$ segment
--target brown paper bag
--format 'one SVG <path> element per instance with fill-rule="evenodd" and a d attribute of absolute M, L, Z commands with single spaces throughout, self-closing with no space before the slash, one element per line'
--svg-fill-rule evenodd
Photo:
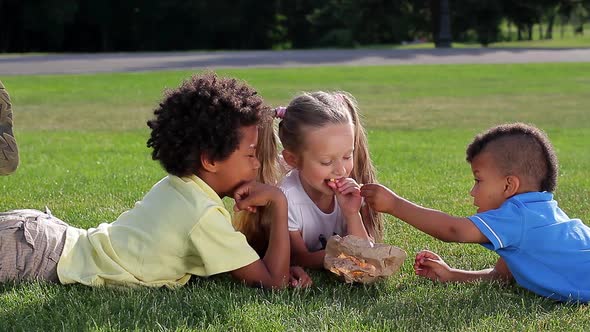
<path fill-rule="evenodd" d="M 405 251 L 397 247 L 385 244 L 372 244 L 367 240 L 351 235 L 346 236 L 343 238 L 338 235 L 334 235 L 327 242 L 324 266 L 326 269 L 343 278 L 346 283 L 371 283 L 388 277 L 399 270 L 407 255 Z"/>

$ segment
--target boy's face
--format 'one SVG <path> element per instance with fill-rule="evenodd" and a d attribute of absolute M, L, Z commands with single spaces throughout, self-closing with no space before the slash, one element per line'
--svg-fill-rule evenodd
<path fill-rule="evenodd" d="M 229 157 L 222 161 L 216 161 L 217 167 L 216 180 L 216 185 L 214 189 L 221 197 L 228 196 L 232 197 L 235 190 L 241 185 L 245 183 L 256 179 L 258 169 L 260 168 L 260 163 L 256 156 L 256 150 L 258 138 L 258 129 L 256 125 L 239 128 L 241 139 L 237 150 L 231 153 Z"/>
<path fill-rule="evenodd" d="M 333 191 L 327 184 L 330 179 L 337 179 L 349 176 L 353 168 L 354 132 L 354 128 L 352 124 L 332 124 L 324 127 L 311 129 L 306 131 L 305 140 L 305 146 L 297 157 L 297 163 L 296 167 L 299 171 L 302 184 L 308 194 L 313 200 L 315 195 L 334 195 Z"/>
<path fill-rule="evenodd" d="M 503 175 L 496 166 L 493 155 L 491 153 L 483 151 L 472 160 L 471 166 L 475 183 L 469 194 L 474 198 L 474 205 L 478 207 L 477 212 L 483 212 L 499 208 L 503 204 L 506 199 L 505 193 L 506 187 L 506 176 Z"/>

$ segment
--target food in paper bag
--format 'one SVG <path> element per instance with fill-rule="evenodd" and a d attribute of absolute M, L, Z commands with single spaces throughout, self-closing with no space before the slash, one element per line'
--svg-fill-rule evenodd
<path fill-rule="evenodd" d="M 401 266 L 407 255 L 405 251 L 397 247 L 385 244 L 374 244 L 364 239 L 351 235 L 346 236 L 342 238 L 338 235 L 334 235 L 327 242 L 324 266 L 326 269 L 343 278 L 346 283 L 371 283 L 380 279 L 385 279 L 397 271 Z"/>

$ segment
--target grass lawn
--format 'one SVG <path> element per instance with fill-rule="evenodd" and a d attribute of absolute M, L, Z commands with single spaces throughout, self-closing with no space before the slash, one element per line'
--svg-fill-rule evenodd
<path fill-rule="evenodd" d="M 409 255 L 399 274 L 371 286 L 344 285 L 325 272 L 312 272 L 315 284 L 311 289 L 276 292 L 245 288 L 224 275 L 205 279 L 195 278 L 183 289 L 96 289 L 78 285 L 68 286 L 31 283 L 0 285 L 0 330 L 327 330 L 476 331 L 521 330 L 586 331 L 590 323 L 590 311 L 586 305 L 552 303 L 516 286 L 485 283 L 439 285 L 413 275 L 413 254 L 424 247 L 438 252 L 452 266 L 477 270 L 491 266 L 498 257 L 480 246 L 443 243 L 421 233 L 397 219 L 387 217 L 386 242 L 402 247 Z M 475 211 L 468 193 L 473 180 L 463 152 L 475 133 L 502 122 L 521 121 L 536 124 L 550 134 L 562 166 L 556 198 L 568 215 L 590 221 L 590 86 L 590 63 L 570 64 L 405 66 L 389 67 L 341 67 L 282 69 L 253 69 L 221 71 L 249 81 L 273 105 L 283 105 L 302 90 L 346 90 L 357 97 L 368 129 L 371 153 L 379 172 L 380 181 L 411 200 L 458 215 L 469 215 Z M 162 94 L 162 89 L 176 86 L 192 73 L 188 71 L 144 73 L 55 76 L 8 76 L 0 78 L 11 93 L 15 111 L 16 134 L 21 154 L 21 166 L 15 174 L 0 178 L 0 210 L 50 207 L 55 215 L 73 225 L 86 228 L 111 221 L 131 206 L 164 174 L 144 144 L 149 134 L 145 123 Z"/>

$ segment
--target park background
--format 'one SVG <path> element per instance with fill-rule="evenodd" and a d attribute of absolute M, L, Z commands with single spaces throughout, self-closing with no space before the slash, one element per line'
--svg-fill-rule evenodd
<path fill-rule="evenodd" d="M 164 0 L 91 1 L 73 0 L 1 0 L 0 5 L 0 52 L 99 52 L 239 49 L 295 49 L 325 47 L 356 47 L 372 45 L 392 45 L 430 41 L 440 46 L 449 46 L 450 42 L 488 45 L 500 42 L 520 40 L 544 40 L 563 39 L 571 31 L 582 37 L 590 14 L 590 0 L 402 0 L 398 1 L 376 0 L 241 0 L 237 1 L 221 0 Z"/>
<path fill-rule="evenodd" d="M 492 266 L 498 257 L 478 245 L 449 244 L 433 239 L 388 215 L 385 242 L 404 248 L 409 257 L 396 275 L 372 285 L 345 285 L 326 272 L 311 272 L 316 285 L 307 290 L 266 291 L 242 287 L 226 275 L 194 279 L 183 289 L 106 289 L 33 283 L 0 285 L 0 330 L 76 330 L 285 331 L 587 331 L 590 326 L 588 305 L 556 303 L 537 296 L 517 286 L 485 283 L 439 285 L 413 275 L 412 255 L 425 247 L 438 252 L 453 266 L 476 270 Z M 287 68 L 209 69 L 247 81 L 273 106 L 284 105 L 300 91 L 345 90 L 356 96 L 368 131 L 371 154 L 381 182 L 413 201 L 457 215 L 469 215 L 475 211 L 469 192 L 473 182 L 464 149 L 476 133 L 498 123 L 520 121 L 534 124 L 546 131 L 554 144 L 561 166 L 556 198 L 568 215 L 590 221 L 590 59 L 577 63 L 492 64 L 380 66 L 338 66 Z M 224 49 L 350 47 L 409 48 L 442 46 L 431 18 L 433 1 L 308 1 L 230 2 L 130 1 L 126 2 L 36 1 L 0 1 L 0 60 L 37 55 L 30 53 Z M 75 226 L 87 228 L 111 221 L 134 204 L 166 173 L 151 158 L 146 143 L 149 133 L 146 123 L 166 88 L 177 87 L 183 79 L 206 68 L 190 70 L 64 75 L 0 75 L 14 103 L 15 132 L 21 152 L 21 165 L 15 174 L 0 178 L 0 210 L 29 207 L 43 210 L 47 205 L 55 215 Z M 518 41 L 517 23 L 505 11 L 512 4 L 502 1 L 448 1 L 452 47 L 478 47 L 482 43 L 495 47 L 590 48 L 589 35 L 576 32 L 588 22 L 588 1 L 515 1 L 523 11 L 548 7 L 551 11 L 536 11 L 532 25 L 520 24 L 522 41 Z M 494 39 L 482 40 L 475 25 L 464 26 L 459 22 L 481 22 L 476 13 L 500 8 L 492 27 Z M 371 22 L 387 22 L 375 29 L 384 39 L 370 39 L 361 31 Z M 298 20 L 296 27 L 307 31 L 307 44 L 299 44 L 288 24 Z M 553 39 L 546 39 L 551 13 L 555 13 Z M 562 7 L 572 4 L 576 10 L 560 19 Z M 219 44 L 195 44 L 202 38 Z M 273 29 L 257 29 L 268 21 Z M 83 40 L 76 48 L 71 40 Z"/>

